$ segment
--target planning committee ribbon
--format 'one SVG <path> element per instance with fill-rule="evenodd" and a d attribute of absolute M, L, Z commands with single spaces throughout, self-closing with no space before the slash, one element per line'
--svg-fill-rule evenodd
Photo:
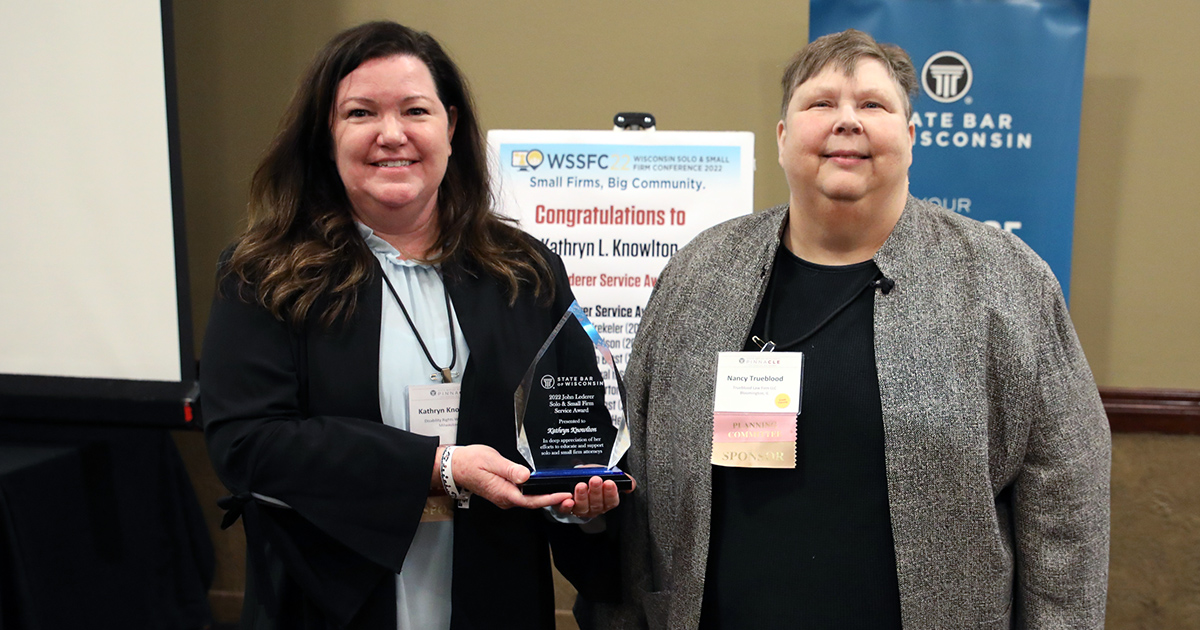
<path fill-rule="evenodd" d="M 723 352 L 718 354 L 716 387 L 714 397 L 712 465 L 732 467 L 796 468 L 797 419 L 801 404 L 803 353 Z"/>

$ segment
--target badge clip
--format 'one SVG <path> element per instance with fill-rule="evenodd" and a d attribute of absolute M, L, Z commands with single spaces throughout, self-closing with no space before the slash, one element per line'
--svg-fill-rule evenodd
<path fill-rule="evenodd" d="M 772 341 L 765 341 L 757 336 L 752 336 L 752 341 L 760 348 L 760 352 L 770 352 L 774 351 L 776 344 Z"/>

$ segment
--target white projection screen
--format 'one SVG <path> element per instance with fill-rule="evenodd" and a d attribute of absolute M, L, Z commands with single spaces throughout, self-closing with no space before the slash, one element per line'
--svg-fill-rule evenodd
<path fill-rule="evenodd" d="M 0 0 L 0 239 L 0 418 L 71 420 L 140 424 L 182 424 L 185 401 L 195 382 L 178 159 L 170 7 L 167 0 Z"/>

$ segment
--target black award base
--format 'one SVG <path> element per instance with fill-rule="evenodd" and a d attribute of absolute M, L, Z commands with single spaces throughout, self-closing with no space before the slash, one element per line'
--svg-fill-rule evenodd
<path fill-rule="evenodd" d="M 632 478 L 618 468 L 585 467 L 581 468 L 547 470 L 533 472 L 527 481 L 521 485 L 522 495 L 541 495 L 562 492 L 573 492 L 578 483 L 587 483 L 591 477 L 600 477 L 603 481 L 611 480 L 615 482 L 619 491 L 629 491 L 633 486 Z"/>

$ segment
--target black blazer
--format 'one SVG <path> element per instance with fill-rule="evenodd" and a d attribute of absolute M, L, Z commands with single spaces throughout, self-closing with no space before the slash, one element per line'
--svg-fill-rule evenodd
<path fill-rule="evenodd" d="M 395 575 L 401 568 L 428 494 L 438 440 L 384 426 L 377 400 L 382 273 L 378 268 L 360 292 L 356 311 L 349 320 L 328 329 L 311 316 L 303 328 L 286 325 L 249 300 L 240 299 L 235 279 L 224 277 L 212 307 L 202 353 L 201 396 L 210 456 L 220 478 L 235 495 L 262 494 L 285 501 L 292 511 L 249 501 L 244 508 L 249 563 L 243 628 L 395 628 Z M 616 572 L 615 533 L 584 535 L 577 526 L 552 522 L 539 510 L 502 510 L 476 496 L 467 510 L 455 510 L 451 628 L 553 628 L 553 587 L 549 562 L 549 542 L 558 568 L 588 599 L 611 600 Z M 512 461 L 525 463 L 516 450 L 513 394 L 526 368 L 573 298 L 560 258 L 544 250 L 556 273 L 555 297 L 550 307 L 539 305 L 526 289 L 511 306 L 505 286 L 490 275 L 447 266 L 445 277 L 470 354 L 463 376 L 457 443 L 490 445 Z"/>

